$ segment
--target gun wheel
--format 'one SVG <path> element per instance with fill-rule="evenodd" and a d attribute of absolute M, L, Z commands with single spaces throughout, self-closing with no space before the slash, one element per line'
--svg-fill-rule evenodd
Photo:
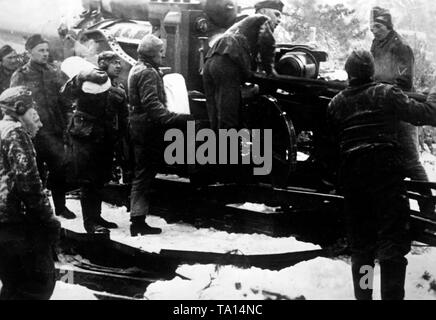
<path fill-rule="evenodd" d="M 288 115 L 281 109 L 276 99 L 270 96 L 262 96 L 244 107 L 243 114 L 245 124 L 247 128 L 254 129 L 272 130 L 272 169 L 265 182 L 270 183 L 277 187 L 286 187 L 291 173 L 295 172 L 297 164 L 297 139 L 294 127 L 292 122 Z M 263 142 L 264 135 L 262 135 L 262 146 L 264 145 Z"/>

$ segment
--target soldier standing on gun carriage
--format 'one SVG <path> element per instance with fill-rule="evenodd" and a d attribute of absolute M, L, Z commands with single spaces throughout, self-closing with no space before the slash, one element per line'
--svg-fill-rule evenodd
<path fill-rule="evenodd" d="M 273 33 L 276 28 L 281 22 L 281 18 L 284 6 L 284 4 L 279 0 L 268 0 L 264 1 L 261 1 L 255 4 L 255 13 L 257 14 L 261 14 L 266 16 L 270 19 L 268 23 Z"/>
<path fill-rule="evenodd" d="M 34 99 L 37 103 L 37 110 L 40 116 L 43 127 L 34 139 L 34 143 L 37 154 L 38 167 L 40 172 L 42 178 L 45 164 L 48 169 L 47 187 L 51 190 L 56 214 L 67 219 L 73 219 L 77 216 L 66 207 L 65 195 L 67 191 L 65 165 L 64 139 L 68 120 L 72 112 L 71 102 L 62 98 L 59 91 L 68 79 L 57 67 L 49 63 L 49 43 L 39 35 L 33 35 L 27 41 L 25 46 L 31 57 L 29 62 L 14 73 L 11 79 L 11 87 L 16 86 L 26 86 L 32 91 Z"/>
<path fill-rule="evenodd" d="M 35 151 L 31 140 L 42 126 L 32 98 L 32 93 L 25 87 L 16 87 L 5 90 L 0 96 L 0 108 L 5 114 L 4 118 L 0 123 L 0 257 L 0 279 L 3 285 L 0 294 L 0 300 L 41 300 L 51 298 L 55 285 L 55 270 L 53 258 L 53 244 L 57 241 L 60 230 L 60 223 L 54 216 L 47 196 L 44 192 L 37 166 Z"/>
<path fill-rule="evenodd" d="M 150 198 L 151 186 L 160 165 L 163 161 L 164 134 L 166 130 L 173 127 L 186 128 L 186 123 L 193 118 L 186 114 L 178 114 L 171 112 L 167 109 L 163 80 L 163 76 L 159 68 L 162 64 L 163 46 L 163 41 L 153 35 L 147 35 L 142 40 L 138 49 L 139 59 L 136 65 L 131 69 L 128 81 L 129 101 L 132 107 L 132 111 L 130 119 L 130 127 L 131 139 L 134 147 L 135 169 L 131 195 L 131 236 L 154 234 L 160 234 L 162 229 L 150 227 L 145 220 L 150 211 Z"/>
<path fill-rule="evenodd" d="M 69 157 L 71 168 L 72 179 L 76 180 L 81 187 L 81 204 L 85 230 L 89 233 L 108 233 L 110 229 L 118 228 L 116 224 L 105 220 L 101 217 L 102 203 L 102 191 L 104 184 L 110 181 L 112 176 L 112 168 L 116 144 L 127 135 L 128 107 L 126 93 L 122 85 L 115 82 L 122 70 L 120 58 L 114 52 L 103 52 L 98 57 L 99 69 L 83 72 L 68 82 L 63 89 L 63 93 L 68 97 L 75 99 L 76 108 L 68 133 L 71 137 Z M 105 92 L 97 94 L 85 93 L 82 89 L 83 82 L 87 81 L 104 84 L 110 77 L 112 86 Z"/>
<path fill-rule="evenodd" d="M 219 38 L 206 55 L 206 61 L 203 74 L 203 79 L 209 118 L 212 130 L 239 128 L 241 124 L 240 114 L 241 102 L 241 86 L 250 79 L 257 66 L 257 59 L 260 54 L 260 64 L 263 70 L 269 74 L 275 72 L 273 66 L 275 54 L 275 47 L 274 30 L 280 22 L 280 13 L 285 5 L 280 1 L 262 1 L 255 6 L 257 14 L 248 17 L 237 23 L 228 30 Z"/>
<path fill-rule="evenodd" d="M 352 272 L 356 299 L 368 300 L 372 299 L 372 286 L 364 286 L 363 276 L 369 276 L 371 285 L 375 258 L 379 259 L 381 270 L 381 295 L 384 300 L 404 300 L 404 287 L 407 263 L 405 256 L 409 253 L 411 244 L 409 221 L 410 206 L 404 181 L 405 175 L 402 159 L 402 148 L 397 134 L 403 120 L 414 125 L 436 125 L 436 87 L 432 89 L 426 103 L 420 103 L 407 97 L 397 86 L 373 83 L 374 61 L 372 55 L 366 51 L 354 51 L 348 59 L 345 68 L 349 76 L 349 87 L 337 95 L 331 102 L 328 108 L 327 118 L 340 150 L 341 159 L 340 166 L 340 182 L 345 199 L 345 211 L 352 254 Z"/>
<path fill-rule="evenodd" d="M 398 33 L 394 30 L 391 15 L 388 10 L 378 7 L 373 7 L 371 14 L 371 30 L 374 35 L 374 40 L 371 49 L 375 63 L 375 73 L 374 80 L 394 84 L 401 88 L 402 90 L 411 92 L 414 91 L 413 80 L 414 76 L 415 60 L 413 52 L 409 45 L 407 45 Z M 418 128 L 411 124 L 404 122 L 401 125 L 398 133 L 403 151 L 404 164 L 407 176 L 413 180 L 428 182 L 428 177 L 424 167 L 420 161 Z M 434 213 L 435 209 L 435 205 L 430 201 L 420 201 L 419 204 L 421 211 L 427 213 Z M 423 188 L 421 193 L 431 196 L 432 194 L 430 188 Z"/>

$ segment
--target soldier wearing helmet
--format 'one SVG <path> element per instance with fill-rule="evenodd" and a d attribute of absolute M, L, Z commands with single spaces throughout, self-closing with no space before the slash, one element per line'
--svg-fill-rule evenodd
<path fill-rule="evenodd" d="M 402 153 L 398 133 L 402 121 L 417 125 L 436 125 L 436 86 L 431 92 L 426 102 L 422 103 L 408 98 L 397 86 L 374 83 L 374 59 L 369 51 L 354 51 L 347 60 L 345 67 L 349 77 L 349 87 L 337 95 L 329 104 L 327 118 L 341 157 L 340 166 L 340 183 L 345 199 L 345 212 L 348 223 L 348 231 L 352 254 L 352 272 L 356 299 L 372 300 L 372 287 L 362 280 L 364 276 L 371 283 L 373 272 L 368 267 L 374 268 L 374 260 L 379 259 L 381 270 L 381 295 L 384 300 L 399 300 L 404 298 L 404 289 L 407 261 L 405 257 L 410 252 L 409 215 L 409 203 L 404 182 L 406 173 L 402 164 Z"/>
<path fill-rule="evenodd" d="M 112 52 L 103 52 L 98 57 L 99 68 L 83 72 L 68 82 L 63 89 L 63 95 L 74 100 L 76 108 L 72 121 L 68 129 L 68 133 L 71 139 L 69 144 L 70 178 L 75 180 L 81 187 L 81 204 L 85 230 L 89 233 L 108 233 L 110 229 L 118 228 L 116 224 L 105 220 L 101 217 L 102 209 L 102 191 L 104 184 L 110 181 L 112 177 L 112 169 L 116 143 L 127 136 L 127 125 L 128 113 L 127 96 L 122 85 L 117 83 L 117 79 L 122 70 L 120 57 Z M 106 84 L 110 78 L 109 89 L 97 94 L 86 93 L 83 89 L 82 84 L 87 81 L 99 84 Z"/>
<path fill-rule="evenodd" d="M 0 107 L 4 114 L 4 118 L 0 123 L 0 270 L 0 279 L 3 284 L 0 294 L 0 300 L 12 300 L 49 299 L 53 292 L 55 284 L 55 273 L 52 247 L 59 237 L 60 224 L 53 214 L 47 195 L 44 193 L 36 162 L 36 155 L 31 138 L 35 136 L 42 125 L 35 107 L 31 91 L 25 87 L 14 87 L 4 91 L 0 96 Z"/>

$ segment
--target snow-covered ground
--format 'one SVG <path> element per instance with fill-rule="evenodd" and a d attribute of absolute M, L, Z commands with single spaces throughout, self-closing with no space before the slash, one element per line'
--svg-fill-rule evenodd
<path fill-rule="evenodd" d="M 129 215 L 125 208 L 119 208 L 105 204 L 103 204 L 103 217 L 108 220 L 118 224 L 119 228 L 111 231 L 111 239 L 130 246 L 136 247 L 148 252 L 159 252 L 163 249 L 225 253 L 232 251 L 238 251 L 245 255 L 282 253 L 299 251 L 314 250 L 320 249 L 319 246 L 307 243 L 299 242 L 294 237 L 284 238 L 274 238 L 264 235 L 233 234 L 212 229 L 198 229 L 192 226 L 185 224 L 167 224 L 165 220 L 159 217 L 151 216 L 147 217 L 147 221 L 150 225 L 164 229 L 162 235 L 153 235 L 131 238 L 129 228 L 130 224 L 129 219 Z M 76 213 L 78 214 L 79 218 L 75 220 L 63 220 L 62 225 L 70 230 L 82 233 L 85 232 L 82 221 L 80 202 L 76 200 L 68 200 L 67 206 Z"/>
<path fill-rule="evenodd" d="M 69 284 L 59 281 L 57 281 L 55 289 L 53 294 L 50 300 L 97 300 L 96 295 L 95 297 L 94 292 L 84 287 L 79 285 Z"/>
<path fill-rule="evenodd" d="M 170 281 L 161 281 L 151 284 L 143 296 L 147 299 L 159 299 L 172 300 L 186 299 L 191 300 L 210 299 L 229 300 L 260 299 L 296 299 L 300 298 L 322 300 L 345 300 L 354 299 L 350 263 L 346 258 L 333 260 L 324 258 L 318 258 L 278 271 L 263 270 L 256 268 L 242 269 L 231 266 L 201 265 L 183 265 L 178 268 L 177 273 L 189 279 L 184 281 L 180 276 Z M 162 218 L 150 216 L 147 220 L 149 224 L 163 228 L 163 235 L 132 238 L 128 234 L 129 216 L 125 208 L 117 208 L 104 204 L 104 217 L 119 224 L 120 228 L 111 233 L 112 238 L 123 243 L 151 252 L 158 252 L 162 249 L 189 250 L 216 252 L 238 251 L 245 254 L 279 253 L 318 249 L 318 246 L 297 241 L 293 238 L 273 238 L 262 235 L 231 234 L 210 229 L 197 229 L 189 225 L 177 224 L 167 224 Z M 408 256 L 409 263 L 406 282 L 406 299 L 417 300 L 436 299 L 436 248 L 424 248 L 416 246 Z M 88 290 L 78 287 L 70 287 L 59 283 L 54 298 L 72 295 L 87 299 L 94 296 Z M 436 158 L 428 154 L 423 154 L 423 162 L 432 181 L 436 181 Z M 78 232 L 84 232 L 80 217 L 77 221 L 62 221 L 64 226 Z M 380 300 L 380 268 L 375 267 L 374 298 Z M 80 215 L 81 211 L 78 200 L 68 200 L 68 207 Z M 245 208 L 262 210 L 262 205 L 254 204 L 245 204 Z"/>
<path fill-rule="evenodd" d="M 282 299 L 297 299 L 302 298 L 314 300 L 354 300 L 350 263 L 346 260 L 332 260 L 324 258 L 318 258 L 278 271 L 272 271 L 255 268 L 244 270 L 229 266 L 218 267 L 214 265 L 181 266 L 176 272 L 192 280 L 184 280 L 179 278 L 169 281 L 158 282 L 150 285 L 145 294 L 146 299 L 189 300 L 199 300 L 203 299 L 218 300 L 247 300 Z M 436 249 L 430 249 L 425 253 L 408 256 L 409 264 L 406 281 L 406 299 L 413 300 L 436 300 Z M 380 269 L 376 266 L 374 282 L 374 299 L 380 299 Z"/>

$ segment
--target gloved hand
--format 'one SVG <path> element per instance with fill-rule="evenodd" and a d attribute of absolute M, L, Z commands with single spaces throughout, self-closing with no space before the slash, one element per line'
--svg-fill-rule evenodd
<path fill-rule="evenodd" d="M 98 84 L 103 84 L 107 82 L 108 78 L 108 77 L 107 73 L 101 70 L 96 69 L 92 69 L 92 70 L 83 71 L 78 74 L 77 78 L 80 83 L 86 82 L 87 81 L 92 82 Z"/>

